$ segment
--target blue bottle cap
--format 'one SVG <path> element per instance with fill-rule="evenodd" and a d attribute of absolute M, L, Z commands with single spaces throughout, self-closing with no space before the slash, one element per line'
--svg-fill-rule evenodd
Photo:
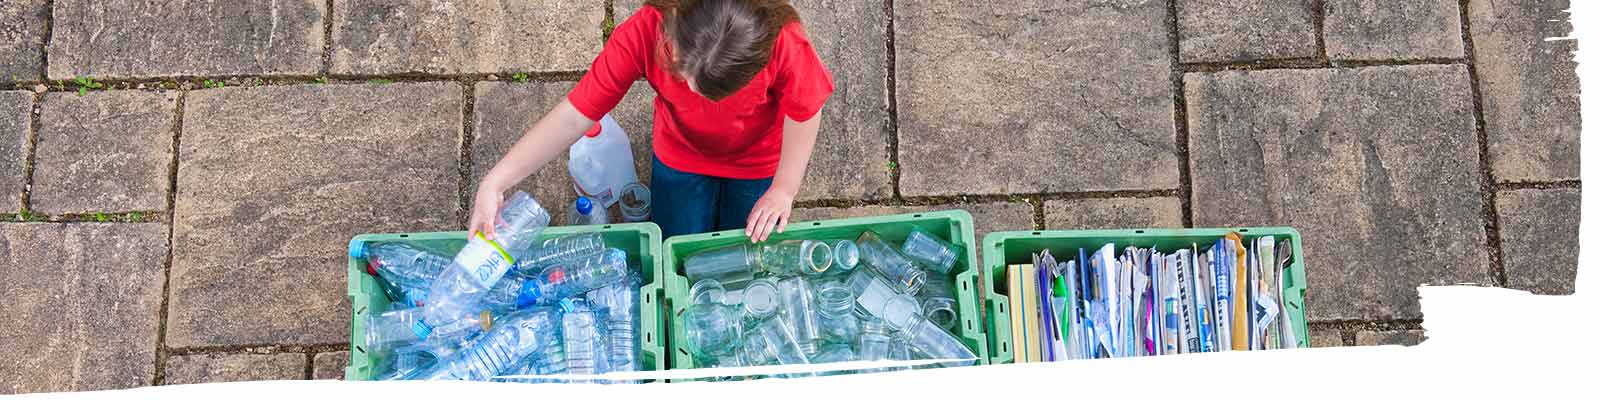
<path fill-rule="evenodd" d="M 364 259 L 366 251 L 366 242 L 361 241 L 354 239 L 349 242 L 348 253 L 349 257 L 353 259 Z"/>
<path fill-rule="evenodd" d="M 536 304 L 541 295 L 541 291 L 538 285 L 537 279 L 527 279 L 519 289 L 519 293 L 516 299 L 516 308 L 521 309 L 526 308 Z"/>
<path fill-rule="evenodd" d="M 575 306 L 572 298 L 568 298 L 560 300 L 560 305 L 564 313 L 565 312 L 572 312 Z"/>
<path fill-rule="evenodd" d="M 581 214 L 587 215 L 592 211 L 593 207 L 592 201 L 586 197 L 579 197 L 576 201 L 575 206 L 577 211 Z"/>

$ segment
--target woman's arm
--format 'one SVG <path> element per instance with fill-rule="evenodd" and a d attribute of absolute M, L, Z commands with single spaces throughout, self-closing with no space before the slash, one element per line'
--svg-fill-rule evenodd
<path fill-rule="evenodd" d="M 748 218 L 745 232 L 753 242 L 765 241 L 774 231 L 780 233 L 784 231 L 790 218 L 794 199 L 798 192 L 805 176 L 818 134 L 822 113 L 820 109 L 809 119 L 800 123 L 784 116 L 783 135 L 779 164 L 771 186 L 755 204 Z"/>
<path fill-rule="evenodd" d="M 506 191 L 551 161 L 578 140 L 595 122 L 584 116 L 564 97 L 561 102 L 534 124 L 526 129 L 521 137 L 482 179 L 475 194 L 473 207 L 469 222 L 469 233 L 474 235 L 481 232 L 492 239 L 495 234 L 493 227 Z"/>

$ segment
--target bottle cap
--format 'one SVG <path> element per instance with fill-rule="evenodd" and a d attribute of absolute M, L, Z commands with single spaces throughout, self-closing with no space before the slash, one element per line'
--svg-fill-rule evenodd
<path fill-rule="evenodd" d="M 590 129 L 583 134 L 587 137 L 592 138 L 596 137 L 600 135 L 602 130 L 602 123 L 598 122 L 594 123 Z"/>
<path fill-rule="evenodd" d="M 575 207 L 577 211 L 581 214 L 587 215 L 592 211 L 593 207 L 592 201 L 586 197 L 579 197 L 575 202 Z"/>
<path fill-rule="evenodd" d="M 365 258 L 366 248 L 366 242 L 355 240 L 357 239 L 353 239 L 349 242 L 348 253 L 349 257 L 353 259 L 360 259 Z"/>
<path fill-rule="evenodd" d="M 526 308 L 537 303 L 541 295 L 541 291 L 536 279 L 529 279 L 524 282 L 520 288 L 515 302 L 518 309 Z"/>
<path fill-rule="evenodd" d="M 480 324 L 483 330 L 486 331 L 490 330 L 493 324 L 492 321 L 493 318 L 491 312 L 487 310 L 483 310 L 480 315 Z"/>

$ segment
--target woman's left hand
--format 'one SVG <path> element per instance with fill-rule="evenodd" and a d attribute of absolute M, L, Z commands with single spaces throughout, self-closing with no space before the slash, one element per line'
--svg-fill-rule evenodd
<path fill-rule="evenodd" d="M 793 204 L 794 195 L 792 191 L 781 190 L 777 187 L 772 187 L 755 203 L 748 217 L 745 233 L 751 238 L 752 243 L 764 241 L 773 233 L 781 233 L 785 230 L 790 218 Z"/>

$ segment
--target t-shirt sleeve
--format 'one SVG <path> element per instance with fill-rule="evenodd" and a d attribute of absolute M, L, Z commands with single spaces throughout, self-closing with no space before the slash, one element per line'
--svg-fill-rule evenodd
<path fill-rule="evenodd" d="M 779 96 L 779 109 L 785 116 L 795 121 L 806 121 L 816 115 L 834 90 L 832 75 L 820 58 L 798 22 L 786 27 L 775 45 L 772 62 L 778 62 L 777 77 L 775 86 Z"/>
<path fill-rule="evenodd" d="M 617 106 L 635 82 L 643 76 L 646 65 L 654 48 L 651 31 L 658 26 L 659 14 L 649 7 L 644 7 L 632 17 L 616 27 L 600 54 L 567 97 L 569 102 L 581 113 L 591 120 L 597 121 Z"/>

